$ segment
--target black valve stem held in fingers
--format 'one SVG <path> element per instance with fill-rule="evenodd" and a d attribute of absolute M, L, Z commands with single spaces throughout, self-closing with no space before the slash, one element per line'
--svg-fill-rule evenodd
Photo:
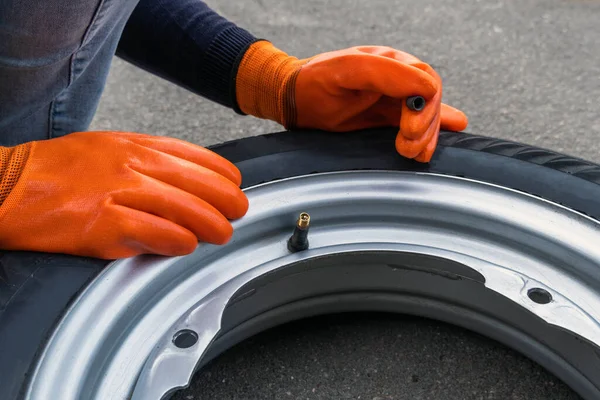
<path fill-rule="evenodd" d="M 411 96 L 406 99 L 406 101 L 407 107 L 411 110 L 415 111 L 419 111 L 423 110 L 426 104 L 426 100 L 421 96 Z"/>
<path fill-rule="evenodd" d="M 309 248 L 308 234 L 310 223 L 310 216 L 307 212 L 302 212 L 298 217 L 294 231 L 292 235 L 288 241 L 288 249 L 292 252 L 296 252 L 305 250 Z"/>

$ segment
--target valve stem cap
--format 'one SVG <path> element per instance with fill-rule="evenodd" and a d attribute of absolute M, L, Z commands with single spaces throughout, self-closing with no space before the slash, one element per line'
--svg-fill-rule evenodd
<path fill-rule="evenodd" d="M 307 212 L 302 212 L 297 219 L 293 234 L 291 236 L 288 241 L 288 249 L 292 252 L 302 251 L 308 249 L 309 245 L 308 237 L 308 233 L 310 225 L 310 216 Z"/>

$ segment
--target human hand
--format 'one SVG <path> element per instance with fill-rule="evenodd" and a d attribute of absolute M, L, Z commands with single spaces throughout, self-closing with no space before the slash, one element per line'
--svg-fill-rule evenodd
<path fill-rule="evenodd" d="M 216 244 L 225 244 L 232 235 L 232 227 L 228 219 L 241 218 L 248 210 L 248 200 L 240 189 L 241 177 L 239 170 L 230 162 L 207 149 L 177 139 L 123 132 L 78 132 L 59 138 L 29 143 L 12 148 L 0 148 L 1 166 L 6 165 L 5 172 L 0 167 L 0 183 L 11 183 L 6 174 L 13 174 L 12 187 L 0 187 L 0 248 L 7 250 L 21 250 L 55 252 L 109 259 L 121 258 L 147 253 L 174 256 L 191 253 L 200 241 Z"/>
<path fill-rule="evenodd" d="M 398 126 L 399 130 L 396 140 L 396 149 L 403 156 L 425 162 L 430 160 L 435 150 L 440 129 L 459 131 L 465 129 L 468 122 L 466 116 L 460 111 L 441 103 L 442 93 L 442 80 L 432 67 L 411 55 L 388 47 L 376 46 L 362 46 L 326 53 L 302 60 L 286 55 L 268 42 L 257 42 L 248 50 L 239 67 L 237 83 L 237 99 L 242 111 L 252 115 L 277 121 L 287 128 L 313 128 L 341 132 L 373 127 Z M 426 101 L 425 107 L 419 111 L 408 109 L 406 98 L 416 95 L 422 96 Z"/>

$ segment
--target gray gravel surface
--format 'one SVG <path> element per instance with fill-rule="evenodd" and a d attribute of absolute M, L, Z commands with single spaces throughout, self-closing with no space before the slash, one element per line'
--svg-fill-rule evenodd
<path fill-rule="evenodd" d="M 208 0 L 211 6 L 227 17 L 299 58 L 360 44 L 384 44 L 412 53 L 433 65 L 444 78 L 444 101 L 464 110 L 470 118 L 469 132 L 520 141 L 600 162 L 600 147 L 597 143 L 600 132 L 600 0 L 417 0 L 301 0 Z M 532 363 L 495 344 L 460 330 L 427 322 L 392 320 L 346 322 L 334 321 L 279 330 L 242 345 L 211 364 L 178 399 L 332 399 L 345 398 L 378 399 L 563 399 L 576 398 L 560 383 Z M 205 145 L 281 129 L 278 124 L 242 117 L 116 59 L 92 129 L 118 129 L 174 136 Z"/>

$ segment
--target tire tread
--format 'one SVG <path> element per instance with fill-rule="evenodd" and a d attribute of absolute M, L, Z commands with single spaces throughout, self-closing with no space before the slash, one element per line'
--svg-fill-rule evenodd
<path fill-rule="evenodd" d="M 552 151 L 506 140 L 474 135 L 452 132 L 441 132 L 439 145 L 486 152 L 513 158 L 532 163 L 566 173 L 596 184 L 600 184 L 600 165 L 574 157 L 565 155 Z"/>

